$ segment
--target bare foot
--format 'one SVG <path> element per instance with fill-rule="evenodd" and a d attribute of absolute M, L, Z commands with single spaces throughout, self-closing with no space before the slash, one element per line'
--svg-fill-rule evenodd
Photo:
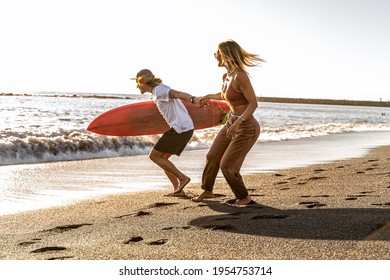
<path fill-rule="evenodd" d="M 164 196 L 171 197 L 185 197 L 186 195 L 184 191 L 181 191 L 177 193 L 175 192 L 169 193 L 164 195 Z"/>
<path fill-rule="evenodd" d="M 248 194 L 248 196 L 242 199 L 237 199 L 235 203 L 232 205 L 247 205 L 251 203 L 252 201 L 251 197 Z"/>
<path fill-rule="evenodd" d="M 192 201 L 195 202 L 201 202 L 203 199 L 208 198 L 213 198 L 214 196 L 213 197 L 213 192 L 211 191 L 204 191 L 203 193 L 196 197 L 192 198 Z"/>
<path fill-rule="evenodd" d="M 183 191 L 184 187 L 192 180 L 188 177 L 183 178 L 185 179 L 180 180 L 180 182 L 179 187 L 172 193 L 177 194 Z"/>

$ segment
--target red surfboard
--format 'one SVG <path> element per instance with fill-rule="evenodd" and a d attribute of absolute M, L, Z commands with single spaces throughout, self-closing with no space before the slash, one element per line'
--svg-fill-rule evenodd
<path fill-rule="evenodd" d="M 169 127 L 165 120 L 158 110 L 157 107 L 153 101 L 147 101 L 121 106 L 110 110 L 102 114 L 92 121 L 87 128 L 88 131 L 103 135 L 118 136 L 134 136 L 160 134 L 165 132 Z M 182 101 L 186 107 L 194 123 L 195 129 L 202 129 L 220 125 L 224 117 L 230 110 L 227 104 L 222 101 L 211 100 L 207 106 L 203 108 L 201 108 L 187 101 Z"/>

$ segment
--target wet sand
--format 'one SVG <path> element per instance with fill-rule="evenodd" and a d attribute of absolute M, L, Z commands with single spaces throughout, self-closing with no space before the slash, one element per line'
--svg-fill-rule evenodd
<path fill-rule="evenodd" d="M 191 202 L 190 198 L 200 193 L 199 182 L 190 183 L 185 189 L 187 198 L 164 197 L 167 190 L 122 194 L 100 197 L 66 206 L 45 209 L 4 216 L 0 216 L 0 259 L 23 260 L 35 259 L 39 260 L 56 259 L 72 260 L 153 259 L 184 260 L 237 259 L 243 260 L 260 259 L 282 260 L 370 259 L 390 260 L 390 145 L 374 149 L 368 156 L 352 159 L 243 176 L 255 204 L 245 207 L 234 207 L 224 202 L 234 197 L 223 178 L 219 179 L 215 187 L 215 198 L 198 203 Z"/>
<path fill-rule="evenodd" d="M 100 196 L 121 193 L 136 192 L 170 188 L 168 180 L 161 170 L 145 155 L 140 155 L 116 158 L 108 158 L 74 161 L 65 161 L 31 164 L 0 166 L 0 216 L 20 212 L 58 206 Z M 366 155 L 374 147 L 389 145 L 390 132 L 361 132 L 329 135 L 325 136 L 276 142 L 260 142 L 253 147 L 247 157 L 241 170 L 243 175 L 267 172 L 335 161 L 350 158 L 354 158 Z M 174 164 L 190 177 L 194 184 L 201 182 L 201 175 L 204 167 L 207 149 L 201 150 L 187 150 L 179 157 L 171 157 Z M 221 171 L 217 178 L 223 178 Z"/>

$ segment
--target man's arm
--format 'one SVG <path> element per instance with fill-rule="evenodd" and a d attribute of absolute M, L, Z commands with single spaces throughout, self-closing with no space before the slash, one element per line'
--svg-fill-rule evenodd
<path fill-rule="evenodd" d="M 192 103 L 195 103 L 196 99 L 195 97 L 187 93 L 179 91 L 172 89 L 171 89 L 169 93 L 169 97 L 172 98 L 174 98 L 189 101 Z"/>

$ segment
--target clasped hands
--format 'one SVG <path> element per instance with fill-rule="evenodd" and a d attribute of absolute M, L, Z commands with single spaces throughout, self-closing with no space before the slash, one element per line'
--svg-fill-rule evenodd
<path fill-rule="evenodd" d="M 198 107 L 202 108 L 206 107 L 209 103 L 210 98 L 209 98 L 205 96 L 203 97 L 195 97 L 194 102 Z"/>
<path fill-rule="evenodd" d="M 238 132 L 239 126 L 239 122 L 235 121 L 231 126 L 230 124 L 226 134 L 226 137 L 231 139 L 235 137 Z M 208 96 L 205 96 L 201 97 L 196 97 L 194 100 L 194 105 L 195 103 L 198 107 L 203 108 L 207 106 L 208 105 L 211 98 L 208 97 Z"/>

